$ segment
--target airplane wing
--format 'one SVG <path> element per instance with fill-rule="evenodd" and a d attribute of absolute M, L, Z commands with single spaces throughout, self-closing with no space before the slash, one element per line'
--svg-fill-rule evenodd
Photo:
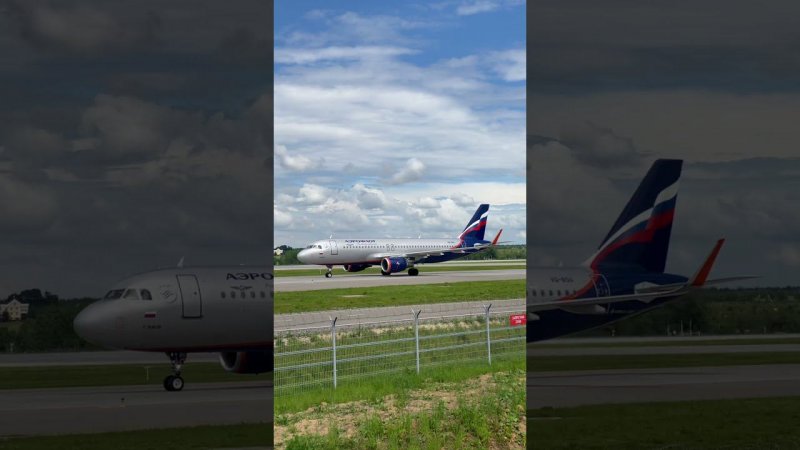
<path fill-rule="evenodd" d="M 529 312 L 580 306 L 601 305 L 636 300 L 647 303 L 658 298 L 683 295 L 695 289 L 713 284 L 757 278 L 753 276 L 741 276 L 707 280 L 708 275 L 725 240 L 720 238 L 704 262 L 692 278 L 683 283 L 678 283 L 646 287 L 638 289 L 635 293 L 622 295 L 573 299 L 564 299 L 530 304 L 527 308 Z"/>
<path fill-rule="evenodd" d="M 475 253 L 496 246 L 503 230 L 501 228 L 491 243 L 477 244 L 471 247 L 457 247 L 449 249 L 431 250 L 425 251 L 401 253 L 402 252 L 386 253 L 374 253 L 369 255 L 370 258 L 378 260 L 387 257 L 404 257 L 414 260 L 423 259 L 432 256 L 443 256 L 447 254 L 460 254 Z"/>

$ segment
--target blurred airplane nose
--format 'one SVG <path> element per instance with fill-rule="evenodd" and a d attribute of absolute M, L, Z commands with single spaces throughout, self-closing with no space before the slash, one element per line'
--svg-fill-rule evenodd
<path fill-rule="evenodd" d="M 75 318 L 73 322 L 73 327 L 75 331 L 80 337 L 89 342 L 96 344 L 103 345 L 103 329 L 108 328 L 108 317 L 104 312 L 105 308 L 95 302 L 83 309 Z"/>
<path fill-rule="evenodd" d="M 307 249 L 302 249 L 297 255 L 297 259 L 302 263 L 306 263 L 308 262 L 309 250 Z"/>

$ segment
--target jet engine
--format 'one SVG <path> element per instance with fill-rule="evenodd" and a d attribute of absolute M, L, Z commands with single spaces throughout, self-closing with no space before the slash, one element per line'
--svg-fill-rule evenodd
<path fill-rule="evenodd" d="M 269 351 L 249 351 L 247 352 L 224 352 L 220 353 L 220 363 L 226 371 L 241 374 L 256 374 L 271 371 L 273 370 L 273 354 Z"/>
<path fill-rule="evenodd" d="M 406 259 L 401 257 L 385 257 L 381 262 L 381 268 L 384 272 L 389 273 L 400 272 L 404 270 L 408 267 L 408 263 Z"/>
<path fill-rule="evenodd" d="M 347 264 L 345 265 L 344 266 L 344 270 L 348 272 L 360 272 L 371 266 L 368 264 Z"/>

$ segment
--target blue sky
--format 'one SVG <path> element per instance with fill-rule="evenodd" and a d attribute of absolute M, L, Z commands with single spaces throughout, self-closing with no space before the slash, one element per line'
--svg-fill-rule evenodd
<path fill-rule="evenodd" d="M 463 1 L 383 3 L 369 2 L 277 2 L 275 16 L 275 244 L 301 245 L 327 235 L 384 237 L 451 236 L 461 229 L 479 203 L 492 203 L 489 232 L 503 226 L 506 239 L 525 243 L 525 3 L 518 1 Z"/>

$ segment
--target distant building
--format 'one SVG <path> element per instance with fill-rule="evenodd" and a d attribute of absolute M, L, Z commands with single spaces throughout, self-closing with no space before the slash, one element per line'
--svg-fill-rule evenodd
<path fill-rule="evenodd" d="M 0 305 L 0 316 L 7 317 L 11 321 L 17 321 L 21 320 L 28 315 L 29 311 L 29 304 L 21 302 L 16 299 L 12 299 L 6 303 Z"/>
<path fill-rule="evenodd" d="M 284 252 L 284 250 L 279 247 L 274 249 L 274 255 L 277 256 L 281 256 Z"/>

